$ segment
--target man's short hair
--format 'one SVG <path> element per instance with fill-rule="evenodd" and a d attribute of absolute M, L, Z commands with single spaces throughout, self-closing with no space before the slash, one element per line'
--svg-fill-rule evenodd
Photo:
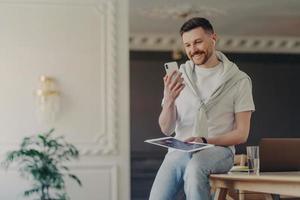
<path fill-rule="evenodd" d="M 180 29 L 180 34 L 182 37 L 183 33 L 184 33 L 196 28 L 200 27 L 204 29 L 207 33 L 214 33 L 214 30 L 210 22 L 205 18 L 198 17 L 194 17 L 185 22 Z"/>

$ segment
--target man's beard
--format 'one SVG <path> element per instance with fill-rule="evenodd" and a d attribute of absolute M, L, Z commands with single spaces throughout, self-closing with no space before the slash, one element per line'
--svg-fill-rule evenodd
<path fill-rule="evenodd" d="M 206 63 L 209 59 L 211 57 L 212 53 L 203 51 L 197 51 L 191 56 L 191 60 L 195 63 L 194 64 L 198 65 L 202 65 Z M 196 58 L 193 57 L 198 55 L 202 57 L 200 58 L 202 59 Z"/>

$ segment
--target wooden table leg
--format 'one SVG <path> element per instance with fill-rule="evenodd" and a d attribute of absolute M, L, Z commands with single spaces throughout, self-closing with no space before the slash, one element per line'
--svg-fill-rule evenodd
<path fill-rule="evenodd" d="M 265 200 L 273 200 L 273 198 L 271 194 L 264 194 L 264 196 Z"/>
<path fill-rule="evenodd" d="M 273 199 L 274 200 L 280 200 L 280 195 L 276 194 L 271 194 Z"/>
<path fill-rule="evenodd" d="M 226 188 L 217 188 L 215 193 L 214 200 L 226 200 L 226 197 L 228 189 Z"/>
<path fill-rule="evenodd" d="M 239 190 L 238 192 L 239 200 L 245 200 L 245 195 L 243 190 Z"/>

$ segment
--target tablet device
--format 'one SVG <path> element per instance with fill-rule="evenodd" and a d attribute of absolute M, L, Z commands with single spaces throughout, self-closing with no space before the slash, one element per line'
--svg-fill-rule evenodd
<path fill-rule="evenodd" d="M 173 137 L 162 137 L 164 138 L 151 139 L 145 140 L 145 142 L 156 145 L 168 148 L 176 149 L 177 150 L 187 152 L 193 152 L 201 150 L 212 147 L 215 145 L 203 143 L 188 142 L 184 142 Z"/>

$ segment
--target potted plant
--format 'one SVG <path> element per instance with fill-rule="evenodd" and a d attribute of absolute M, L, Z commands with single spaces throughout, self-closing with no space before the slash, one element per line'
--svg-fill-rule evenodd
<path fill-rule="evenodd" d="M 22 142 L 19 149 L 7 153 L 6 157 L 2 164 L 7 169 L 12 163 L 16 162 L 18 170 L 22 176 L 32 181 L 32 188 L 24 192 L 24 196 L 28 197 L 34 195 L 39 197 L 38 200 L 65 200 L 69 199 L 65 189 L 65 177 L 69 177 L 77 182 L 81 187 L 81 181 L 76 175 L 69 173 L 69 168 L 64 165 L 65 161 L 69 161 L 72 159 L 77 159 L 79 156 L 79 152 L 75 146 L 66 142 L 63 137 L 57 137 L 55 139 L 52 135 L 54 128 L 48 132 L 29 137 L 25 137 Z"/>

